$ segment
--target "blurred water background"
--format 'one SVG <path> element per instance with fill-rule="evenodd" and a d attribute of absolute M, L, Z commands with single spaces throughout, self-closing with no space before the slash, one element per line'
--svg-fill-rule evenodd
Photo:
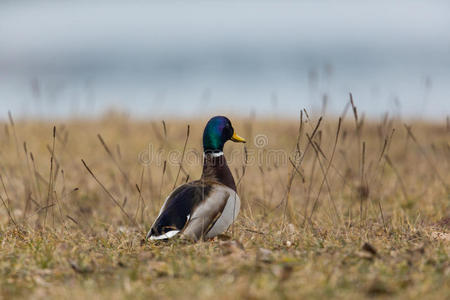
<path fill-rule="evenodd" d="M 319 113 L 325 101 L 327 113 L 340 114 L 349 98 L 347 93 L 352 92 L 358 106 L 368 117 L 377 118 L 386 112 L 406 118 L 443 119 L 450 114 L 450 5 L 448 1 L 318 1 L 248 1 L 187 2 L 41 1 L 2 1 L 0 5 L 0 117 L 5 118 L 9 109 L 17 117 L 28 118 L 95 117 L 111 109 L 126 112 L 135 117 L 148 118 L 205 116 L 231 113 L 243 115 L 297 117 L 302 107 Z"/>

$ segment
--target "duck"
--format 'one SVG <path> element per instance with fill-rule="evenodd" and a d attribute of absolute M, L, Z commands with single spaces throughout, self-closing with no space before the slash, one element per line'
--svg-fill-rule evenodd
<path fill-rule="evenodd" d="M 200 179 L 180 185 L 171 192 L 165 200 L 152 226 L 145 239 L 153 241 L 166 240 L 178 237 L 194 241 L 208 240 L 225 233 L 238 216 L 240 209 L 240 199 L 237 193 L 235 181 L 229 168 L 223 152 L 224 145 L 228 141 L 240 143 L 246 143 L 245 139 L 237 135 L 229 119 L 224 116 L 215 116 L 208 121 L 203 131 L 203 169 Z"/>

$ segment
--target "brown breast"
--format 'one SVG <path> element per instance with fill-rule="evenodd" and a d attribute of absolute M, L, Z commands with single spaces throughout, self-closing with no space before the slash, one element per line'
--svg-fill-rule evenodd
<path fill-rule="evenodd" d="M 215 181 L 223 184 L 227 186 L 236 191 L 236 186 L 231 172 L 228 166 L 224 155 L 216 156 L 211 155 L 213 154 L 205 154 L 204 157 L 203 171 L 202 176 L 202 180 L 206 180 Z"/>

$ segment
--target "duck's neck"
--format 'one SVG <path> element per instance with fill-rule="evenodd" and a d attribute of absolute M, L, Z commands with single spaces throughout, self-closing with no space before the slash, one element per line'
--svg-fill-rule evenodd
<path fill-rule="evenodd" d="M 219 152 L 211 153 L 205 152 L 204 155 L 203 171 L 202 176 L 202 180 L 209 180 L 218 182 L 223 184 L 227 186 L 236 191 L 236 186 L 231 172 L 228 166 L 223 152 Z"/>

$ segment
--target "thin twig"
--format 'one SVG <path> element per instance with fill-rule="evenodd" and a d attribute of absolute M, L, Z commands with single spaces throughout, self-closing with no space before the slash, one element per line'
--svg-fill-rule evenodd
<path fill-rule="evenodd" d="M 129 216 L 122 206 L 114 197 L 106 188 L 97 178 L 91 170 L 83 159 L 80 159 L 87 170 L 98 184 L 99 184 L 104 191 L 106 193 L 116 206 L 118 206 L 121 211 L 128 219 L 128 220 L 136 226 L 137 226 L 137 224 L 134 219 Z"/>
<path fill-rule="evenodd" d="M 53 168 L 54 156 L 55 144 L 56 132 L 56 128 L 54 125 L 53 130 L 53 134 L 52 149 L 50 161 L 50 169 L 48 185 L 48 190 L 46 202 L 46 206 L 48 206 L 50 202 L 50 200 L 52 193 L 51 191 L 52 187 Z M 47 208 L 45 211 L 44 224 L 44 229 L 46 225 L 47 214 L 48 214 Z"/>
<path fill-rule="evenodd" d="M 131 186 L 132 186 L 128 176 L 122 168 L 119 163 L 114 156 L 112 152 L 106 143 L 101 135 L 102 134 L 97 134 L 97 136 L 100 142 L 107 153 L 108 155 L 116 166 L 130 187 Z"/>
<path fill-rule="evenodd" d="M 333 147 L 331 156 L 326 169 L 323 175 L 323 179 L 319 189 L 319 194 L 317 197 L 312 209 L 311 214 L 309 218 L 311 220 L 313 214 L 315 209 L 316 203 L 318 200 L 322 186 L 323 186 L 324 182 L 326 183 L 328 190 L 330 199 L 334 208 L 337 219 L 340 221 L 339 211 L 338 213 L 337 207 L 331 193 L 331 190 L 328 183 L 327 177 L 333 161 L 339 139 L 342 122 L 342 118 L 339 118 L 337 131 L 336 132 L 335 141 Z M 318 156 L 319 164 L 321 164 Z M 309 140 L 309 136 L 307 135 L 307 136 Z"/>
<path fill-rule="evenodd" d="M 405 128 L 406 128 L 408 134 L 417 146 L 420 152 L 425 158 L 427 162 L 433 170 L 433 172 L 438 179 L 442 184 L 447 191 L 449 191 L 450 189 L 448 185 L 441 176 L 436 167 L 427 154 L 416 138 L 412 131 L 410 127 L 405 124 Z"/>
<path fill-rule="evenodd" d="M 184 158 L 187 145 L 190 134 L 190 124 L 189 126 L 188 124 L 187 129 L 186 137 L 183 149 L 182 156 L 180 162 L 180 164 L 174 184 L 173 189 L 175 189 L 177 183 L 182 167 L 182 165 Z M 165 123 L 163 123 L 164 125 L 164 129 L 165 127 Z"/>
<path fill-rule="evenodd" d="M 14 218 L 10 208 L 6 203 L 1 195 L 0 194 L 0 198 L 5 209 L 10 219 L 17 228 L 17 224 Z M 3 180 L 3 178 L 0 174 L 0 179 L 3 187 L 5 191 L 5 194 L 7 198 L 7 202 L 9 202 L 9 197 L 7 192 L 6 187 Z"/>
<path fill-rule="evenodd" d="M 386 161 L 390 166 L 392 168 L 398 179 L 401 187 L 401 189 L 406 201 L 408 198 L 408 196 L 406 188 L 404 183 L 399 172 L 393 163 L 388 155 L 385 155 L 385 159 Z"/>

